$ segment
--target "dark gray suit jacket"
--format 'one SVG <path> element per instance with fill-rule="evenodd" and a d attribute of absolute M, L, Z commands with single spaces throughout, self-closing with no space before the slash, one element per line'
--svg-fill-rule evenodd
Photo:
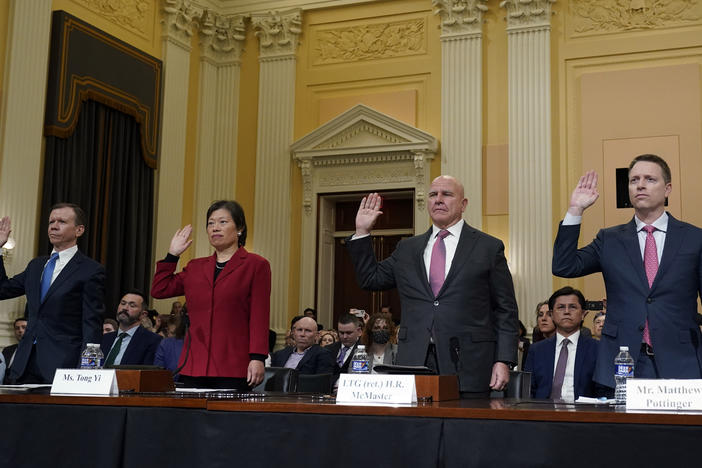
<path fill-rule="evenodd" d="M 25 295 L 27 300 L 26 316 L 27 320 L 27 328 L 24 336 L 19 344 L 11 370 L 10 381 L 14 381 L 23 375 L 35 341 L 36 361 L 44 381 L 50 384 L 57 368 L 74 368 L 78 366 L 82 349 L 86 343 L 99 343 L 101 338 L 104 304 L 104 289 L 105 271 L 103 266 L 78 251 L 63 269 L 51 285 L 43 302 L 40 297 L 40 285 L 42 272 L 49 256 L 36 257 L 28 264 L 25 270 L 12 278 L 8 278 L 0 257 L 0 299 L 7 299 Z"/>
<path fill-rule="evenodd" d="M 655 280 L 649 289 L 634 219 L 628 223 L 600 230 L 592 243 L 580 249 L 576 248 L 581 225 L 560 226 L 554 246 L 553 275 L 564 277 L 578 277 L 602 271 L 607 293 L 607 317 L 602 332 L 594 379 L 597 383 L 614 388 L 614 359 L 621 345 L 628 346 L 635 362 L 640 352 L 645 321 L 648 317 L 650 335 L 654 349 L 656 365 L 662 378 L 700 378 L 702 374 L 702 335 L 695 321 L 697 310 L 697 299 L 702 289 L 702 230 L 692 225 L 677 220 L 669 215 L 668 228 L 661 260 Z"/>
<path fill-rule="evenodd" d="M 391 256 L 377 263 L 370 236 L 346 242 L 361 287 L 370 290 L 384 290 L 396 287 L 400 295 L 402 311 L 397 361 L 398 365 L 423 365 L 432 335 L 436 349 L 441 374 L 458 374 L 461 392 L 488 392 L 493 364 L 498 361 L 516 364 L 518 339 L 518 315 L 512 279 L 504 255 L 504 246 L 501 241 L 464 223 L 450 270 L 438 295 L 434 297 L 428 281 L 423 253 L 431 235 L 431 229 L 421 235 L 402 240 Z M 459 360 L 455 363 L 451 356 L 457 352 Z"/>
<path fill-rule="evenodd" d="M 300 374 L 334 374 L 334 356 L 327 350 L 315 344 L 308 348 L 305 354 L 296 367 Z M 287 361 L 295 348 L 294 346 L 289 346 L 272 354 L 271 359 L 271 365 L 274 367 L 284 367 Z"/>

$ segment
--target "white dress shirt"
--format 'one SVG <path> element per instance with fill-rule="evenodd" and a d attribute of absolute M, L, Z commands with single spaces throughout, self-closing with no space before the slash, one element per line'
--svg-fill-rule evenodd
<path fill-rule="evenodd" d="M 63 269 L 74 256 L 78 250 L 77 244 L 71 247 L 60 252 L 58 252 L 59 256 L 56 261 L 55 266 L 51 280 L 51 285 L 53 283 Z M 52 254 L 56 252 L 55 250 L 52 250 Z"/>
<path fill-rule="evenodd" d="M 555 355 L 553 373 L 555 374 L 559 356 L 561 351 L 562 341 L 566 338 L 571 342 L 567 345 L 568 351 L 568 355 L 561 394 L 561 398 L 565 401 L 574 401 L 574 368 L 578 341 L 580 334 L 580 330 L 578 330 L 567 337 L 562 336 L 560 333 L 556 333 L 556 340 Z"/>
<path fill-rule="evenodd" d="M 121 343 L 119 351 L 114 361 L 113 365 L 120 365 L 125 352 L 129 344 L 137 329 L 141 325 L 138 325 L 133 327 L 128 330 L 124 330 L 118 329 L 117 334 L 113 343 L 110 349 L 110 352 L 119 338 L 119 335 L 124 332 L 128 334 L 123 338 Z M 105 358 L 106 360 L 109 353 L 109 351 Z"/>

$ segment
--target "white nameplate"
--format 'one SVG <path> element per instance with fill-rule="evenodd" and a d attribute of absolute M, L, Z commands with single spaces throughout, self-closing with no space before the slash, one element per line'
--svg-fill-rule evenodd
<path fill-rule="evenodd" d="M 379 404 L 409 404 L 417 402 L 415 375 L 366 374 L 341 374 L 338 384 L 336 403 Z"/>
<path fill-rule="evenodd" d="M 702 379 L 627 379 L 627 395 L 626 408 L 636 410 L 666 410 L 671 411 L 702 410 Z"/>
<path fill-rule="evenodd" d="M 117 383 L 116 374 L 114 369 L 57 369 L 54 378 L 51 391 L 51 394 L 71 394 L 94 395 L 117 395 L 119 392 Z"/>

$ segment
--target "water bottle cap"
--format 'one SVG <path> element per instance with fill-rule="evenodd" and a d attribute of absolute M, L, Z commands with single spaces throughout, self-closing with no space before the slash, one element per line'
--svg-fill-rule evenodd
<path fill-rule="evenodd" d="M 357 347 L 358 350 L 365 350 L 365 345 L 360 345 L 360 343 Z"/>
<path fill-rule="evenodd" d="M 620 346 L 620 351 L 629 351 L 629 350 L 628 346 Z"/>

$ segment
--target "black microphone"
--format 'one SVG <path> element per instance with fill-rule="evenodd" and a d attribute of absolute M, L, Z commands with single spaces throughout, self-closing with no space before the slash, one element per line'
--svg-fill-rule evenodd
<path fill-rule="evenodd" d="M 449 340 L 451 356 L 452 361 L 454 364 L 457 374 L 460 367 L 460 348 L 459 339 L 456 337 L 451 337 Z"/>
<path fill-rule="evenodd" d="M 187 342 L 185 353 L 185 358 L 181 366 L 178 367 L 173 373 L 174 377 L 179 374 L 186 364 L 187 363 L 190 352 L 191 337 L 190 330 L 190 321 L 186 306 L 184 305 L 181 311 L 181 317 L 180 319 L 185 328 L 185 341 L 184 346 Z"/>

